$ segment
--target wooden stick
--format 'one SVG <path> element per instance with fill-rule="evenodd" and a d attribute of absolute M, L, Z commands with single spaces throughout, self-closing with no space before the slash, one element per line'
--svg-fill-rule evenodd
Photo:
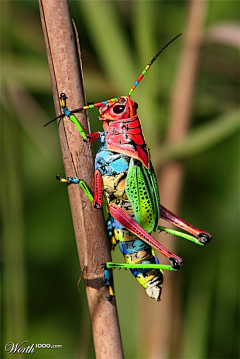
<path fill-rule="evenodd" d="M 111 303 L 106 300 L 108 293 L 103 283 L 103 272 L 101 264 L 111 260 L 110 251 L 103 214 L 101 210 L 94 210 L 87 198 L 79 186 L 75 185 L 69 185 L 68 190 L 76 239 L 77 246 L 81 269 L 85 284 L 91 322 L 96 355 L 97 359 L 123 358 L 115 300 Z M 81 64 L 80 51 L 70 16 L 67 1 L 49 0 L 39 0 L 40 10 L 49 66 L 55 106 L 57 116 L 61 113 L 59 98 L 59 94 L 63 92 L 68 95 L 68 108 L 73 109 L 85 105 L 85 100 L 81 70 Z M 93 193 L 94 164 L 92 146 L 84 143 L 75 125 L 66 118 L 59 121 L 59 133 L 66 175 L 83 179 Z M 80 113 L 77 117 L 86 133 L 90 133 L 90 128 L 86 113 Z"/>

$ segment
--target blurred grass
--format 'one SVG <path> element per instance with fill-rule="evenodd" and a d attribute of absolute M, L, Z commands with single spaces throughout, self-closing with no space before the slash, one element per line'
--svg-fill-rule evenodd
<path fill-rule="evenodd" d="M 12 336 L 14 340 L 24 340 L 25 329 L 26 325 L 26 275 L 25 252 L 25 243 L 24 239 L 25 233 L 24 223 L 23 200 L 22 169 L 20 165 L 21 161 L 21 157 L 20 153 L 15 151 L 14 147 L 8 144 L 12 142 L 19 146 L 19 126 L 15 123 L 15 117 L 13 113 L 9 116 L 5 115 L 8 120 L 8 124 L 4 121 L 1 126 L 2 132 L 2 149 L 4 153 L 3 166 L 4 171 L 1 182 L 2 194 L 2 222 L 4 225 L 2 234 L 4 239 L 4 258 L 6 258 L 5 267 L 5 274 L 4 278 L 6 284 L 12 284 L 4 286 L 3 296 L 5 304 L 6 317 L 5 328 L 5 332 L 7 336 Z"/>
<path fill-rule="evenodd" d="M 47 350 L 37 350 L 35 358 L 90 358 L 94 357 L 89 327 L 85 328 L 87 310 L 84 290 L 81 282 L 81 295 L 76 288 L 80 273 L 66 189 L 54 180 L 56 174 L 64 173 L 62 163 L 57 131 L 55 124 L 43 129 L 42 125 L 55 116 L 52 101 L 50 83 L 37 2 L 28 1 L 20 2 L 5 1 L 1 6 L 2 55 L 1 64 L 2 171 L 2 282 L 3 306 L 2 357 L 6 342 L 27 340 L 31 343 L 63 344 L 63 349 Z M 238 256 L 239 250 L 239 125 L 237 112 L 239 96 L 239 49 L 217 43 L 208 43 L 203 46 L 194 103 L 193 124 L 186 140 L 171 150 L 164 145 L 169 109 L 169 100 L 182 44 L 179 39 L 162 54 L 132 96 L 139 104 L 139 111 L 145 135 L 157 167 L 160 148 L 166 159 L 181 158 L 185 167 L 186 174 L 180 215 L 191 223 L 195 223 L 213 234 L 214 241 L 204 249 L 185 242 L 179 242 L 178 254 L 183 255 L 185 264 L 178 276 L 181 283 L 183 322 L 182 354 L 178 358 L 239 358 L 238 344 L 239 330 L 238 286 L 239 280 Z M 141 71 L 154 54 L 169 40 L 184 29 L 187 7 L 185 1 L 137 1 L 133 2 L 69 1 L 72 13 L 78 28 L 81 42 L 87 101 L 95 101 L 126 94 Z M 128 272 L 115 272 L 115 284 L 123 343 L 126 358 L 142 358 L 137 335 L 142 313 L 137 311 L 137 284 Z M 206 31 L 214 25 L 224 21 L 239 22 L 238 2 L 209 2 Z M 93 130 L 101 130 L 96 111 L 89 113 Z M 122 261 L 117 249 L 112 257 Z M 194 151 L 198 142 L 200 150 Z"/>

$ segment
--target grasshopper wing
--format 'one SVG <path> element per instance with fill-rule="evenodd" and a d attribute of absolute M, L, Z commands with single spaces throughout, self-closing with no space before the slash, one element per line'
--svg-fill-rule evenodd
<path fill-rule="evenodd" d="M 129 166 L 128 173 L 126 181 L 126 193 L 133 208 L 135 218 L 138 224 L 149 233 L 156 228 L 158 221 L 160 217 L 160 204 L 157 183 L 153 168 L 151 162 L 149 170 L 139 161 L 132 158 Z"/>

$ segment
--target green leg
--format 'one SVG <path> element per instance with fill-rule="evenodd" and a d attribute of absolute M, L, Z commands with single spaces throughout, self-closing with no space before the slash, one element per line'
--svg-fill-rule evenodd
<path fill-rule="evenodd" d="M 181 237 L 187 240 L 194 242 L 196 244 L 203 246 L 204 244 L 200 242 L 199 241 L 198 239 L 191 235 L 178 231 L 161 226 L 158 225 L 156 229 L 157 231 L 157 229 L 176 236 Z"/>
<path fill-rule="evenodd" d="M 174 268 L 170 265 L 158 264 L 140 264 L 128 263 L 130 264 L 125 263 L 121 263 L 107 262 L 105 265 L 107 269 L 114 269 L 116 268 L 121 269 L 121 268 L 130 269 L 138 268 L 145 269 L 149 268 L 150 269 L 159 269 L 166 270 L 175 271 L 179 270 Z"/>
<path fill-rule="evenodd" d="M 67 177 L 67 179 L 61 177 L 61 175 L 57 175 L 56 178 L 57 178 L 59 182 L 70 183 L 79 184 L 87 196 L 92 205 L 93 203 L 93 197 L 86 184 L 83 180 L 71 177 Z"/>

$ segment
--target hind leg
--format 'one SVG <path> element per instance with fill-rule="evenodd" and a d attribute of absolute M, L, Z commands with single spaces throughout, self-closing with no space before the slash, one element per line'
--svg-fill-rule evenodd
<path fill-rule="evenodd" d="M 204 244 L 205 244 L 211 241 L 212 237 L 209 233 L 195 227 L 182 219 L 161 205 L 161 218 L 175 225 L 191 234 L 196 238 L 199 243 Z M 181 235 L 177 234 L 177 230 L 175 234 L 189 240 L 195 241 L 194 240 L 186 237 L 192 237 L 186 234 L 185 237 L 183 232 Z M 162 226 L 161 230 L 166 230 Z"/>

